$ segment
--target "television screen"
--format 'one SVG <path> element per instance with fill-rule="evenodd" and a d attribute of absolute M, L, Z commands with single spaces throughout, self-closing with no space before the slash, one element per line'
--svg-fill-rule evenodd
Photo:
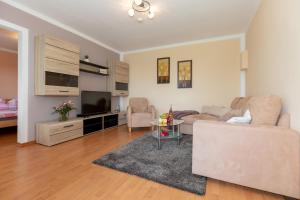
<path fill-rule="evenodd" d="M 106 113 L 111 112 L 111 93 L 109 92 L 88 91 L 82 91 L 81 94 L 81 105 L 82 115 L 94 115 Z"/>

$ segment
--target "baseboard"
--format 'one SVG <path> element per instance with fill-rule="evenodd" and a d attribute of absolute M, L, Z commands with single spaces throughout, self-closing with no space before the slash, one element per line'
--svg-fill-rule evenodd
<path fill-rule="evenodd" d="M 32 141 L 24 143 L 18 143 L 19 148 L 20 147 L 24 147 L 29 146 L 37 143 L 36 142 L 35 140 L 33 141 Z"/>

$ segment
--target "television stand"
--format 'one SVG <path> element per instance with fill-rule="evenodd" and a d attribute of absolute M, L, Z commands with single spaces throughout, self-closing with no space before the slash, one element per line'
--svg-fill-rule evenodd
<path fill-rule="evenodd" d="M 119 117 L 118 113 L 105 113 L 107 114 L 103 114 L 87 116 L 83 117 L 83 131 L 84 135 L 95 132 L 118 126 L 118 117 Z M 81 116 L 83 115 L 79 115 L 77 116 Z"/>

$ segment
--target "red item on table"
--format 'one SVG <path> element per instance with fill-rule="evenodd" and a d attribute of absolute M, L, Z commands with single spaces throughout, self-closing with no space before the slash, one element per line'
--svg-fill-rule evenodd
<path fill-rule="evenodd" d="M 167 131 L 163 131 L 159 134 L 163 137 L 169 136 L 169 133 Z"/>

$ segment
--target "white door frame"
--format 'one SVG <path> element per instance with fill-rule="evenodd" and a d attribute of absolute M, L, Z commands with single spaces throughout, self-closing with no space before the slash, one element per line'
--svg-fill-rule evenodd
<path fill-rule="evenodd" d="M 28 60 L 29 52 L 29 33 L 28 29 L 1 19 L 0 20 L 0 27 L 6 29 L 13 31 L 18 32 L 18 128 L 17 143 L 25 143 L 29 141 L 28 111 L 29 101 L 29 59 Z"/>

